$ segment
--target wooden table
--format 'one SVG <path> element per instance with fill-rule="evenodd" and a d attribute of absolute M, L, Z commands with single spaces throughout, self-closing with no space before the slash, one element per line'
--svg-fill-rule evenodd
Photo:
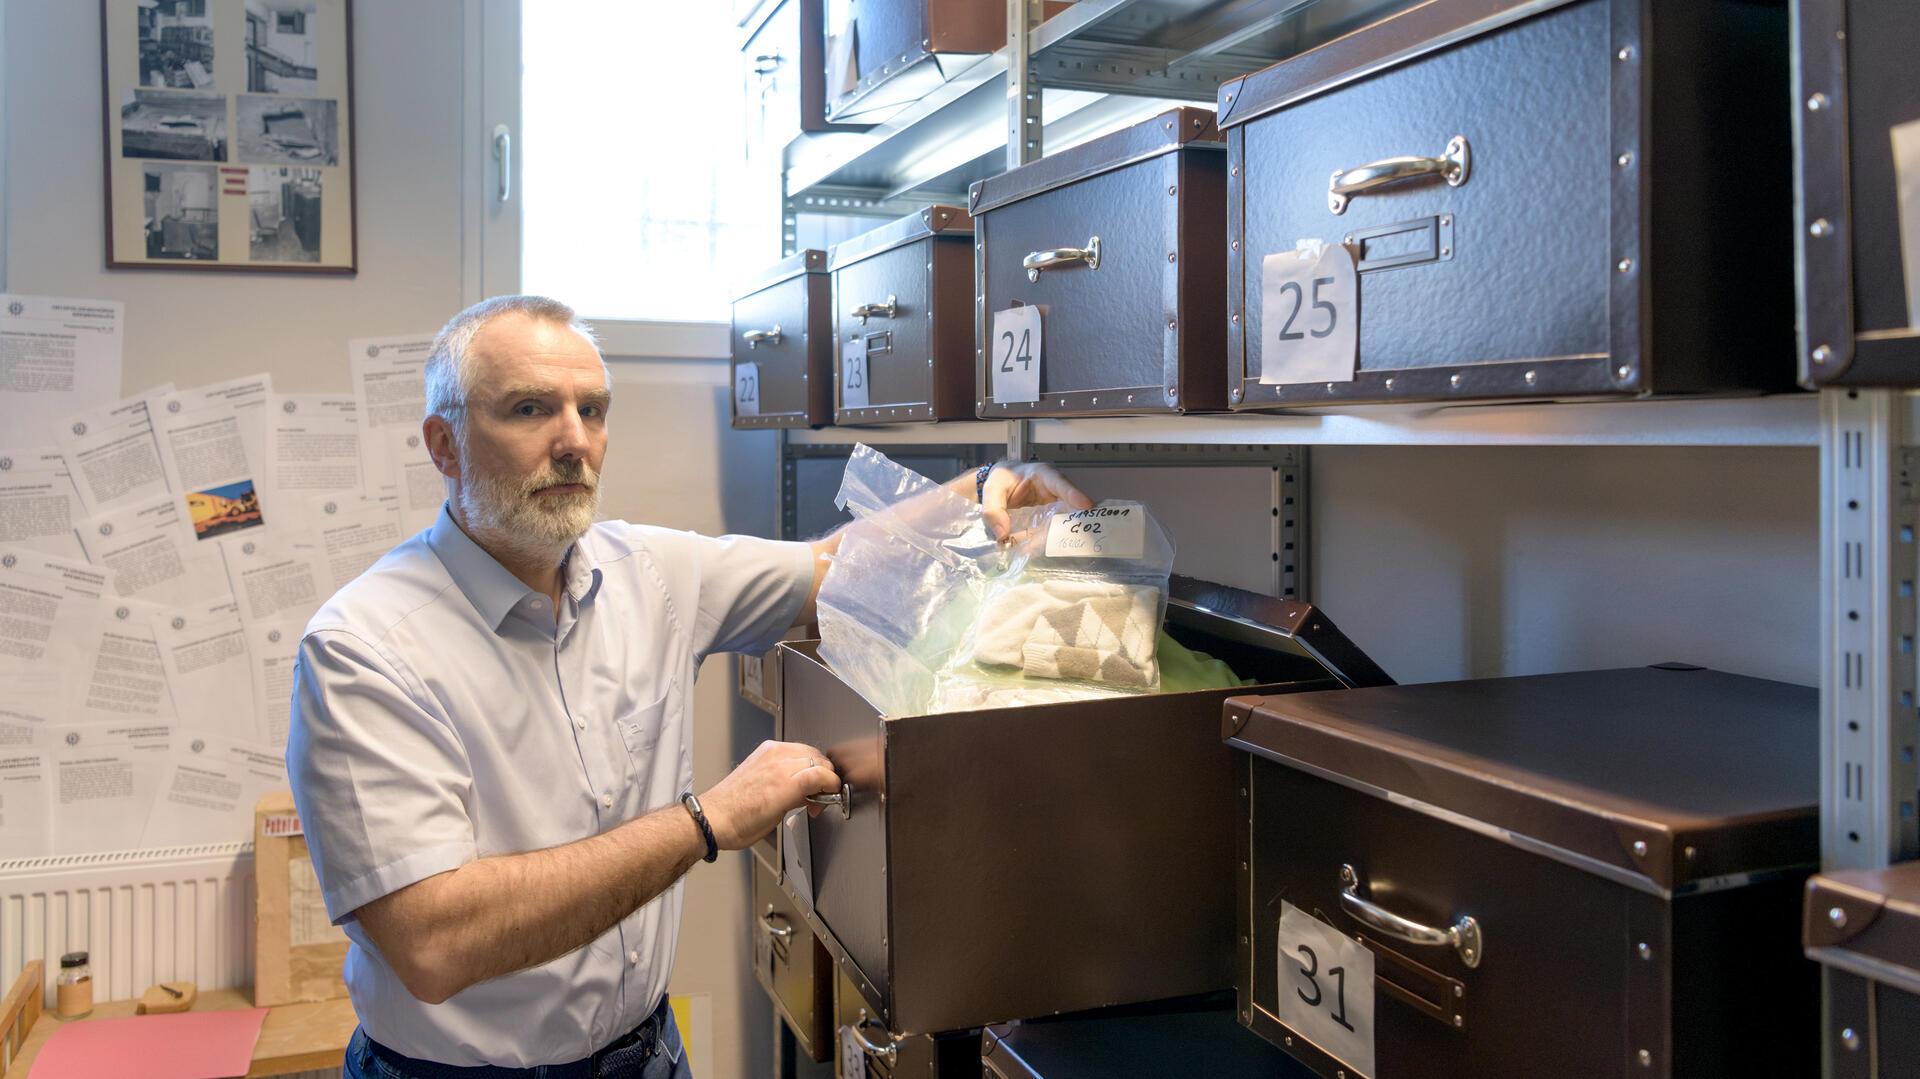
<path fill-rule="evenodd" d="M 349 1000 L 343 998 L 325 1002 L 278 1005 L 269 1008 L 246 1077 L 280 1076 L 316 1069 L 336 1069 L 343 1065 L 344 1051 L 358 1020 Z M 51 1010 L 43 1012 L 32 1026 L 13 1061 L 4 1071 L 7 1079 L 27 1076 L 40 1049 L 64 1023 Z M 251 998 L 245 992 L 228 989 L 201 992 L 192 1011 L 199 1012 L 252 1007 Z M 135 1000 L 99 1003 L 87 1018 L 70 1022 L 84 1022 L 97 1018 L 116 1018 L 134 1015 Z"/>

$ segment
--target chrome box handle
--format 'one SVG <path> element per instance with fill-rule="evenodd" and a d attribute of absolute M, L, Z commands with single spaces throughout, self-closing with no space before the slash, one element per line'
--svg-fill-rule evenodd
<path fill-rule="evenodd" d="M 869 1024 L 878 1025 L 863 1008 L 860 1013 L 859 1022 L 851 1027 L 854 1037 L 866 1053 L 883 1061 L 890 1070 L 897 1067 L 897 1044 L 890 1033 L 881 1028 L 886 1039 L 884 1046 L 867 1037 L 865 1029 Z"/>
<path fill-rule="evenodd" d="M 890 294 L 884 303 L 870 303 L 857 306 L 850 312 L 851 316 L 859 319 L 864 326 L 870 317 L 883 317 L 889 319 L 895 318 L 897 313 L 897 295 Z"/>
<path fill-rule="evenodd" d="M 1343 214 L 1351 197 L 1379 187 L 1428 176 L 1441 176 L 1449 186 L 1458 187 L 1468 180 L 1471 169 L 1471 151 L 1465 135 L 1455 135 L 1448 143 L 1441 157 L 1408 156 L 1387 158 L 1353 168 L 1333 172 L 1329 183 L 1328 202 L 1330 210 L 1336 215 Z"/>
<path fill-rule="evenodd" d="M 1340 904 L 1347 914 L 1382 935 L 1407 943 L 1432 946 L 1449 946 L 1454 948 L 1467 968 L 1477 968 L 1483 954 L 1483 939 L 1477 920 L 1464 915 L 1447 928 L 1430 927 L 1398 915 L 1359 895 L 1361 880 L 1352 865 L 1342 865 L 1340 872 L 1341 885 Z"/>
<path fill-rule="evenodd" d="M 1100 261 L 1100 237 L 1092 236 L 1084 248 L 1062 248 L 1032 252 L 1025 256 L 1022 263 L 1030 282 L 1037 282 L 1042 270 L 1064 266 L 1083 261 L 1089 269 L 1098 269 Z"/>
<path fill-rule="evenodd" d="M 760 920 L 763 927 L 770 937 L 776 938 L 785 943 L 789 942 L 793 936 L 794 931 L 786 916 L 770 909 L 761 916 Z"/>
<path fill-rule="evenodd" d="M 852 791 L 850 782 L 843 782 L 840 791 L 834 794 L 813 794 L 805 796 L 805 800 L 810 804 L 822 806 L 832 806 L 836 805 L 840 807 L 843 818 L 850 819 L 851 815 Z"/>
<path fill-rule="evenodd" d="M 783 339 L 781 326 L 777 324 L 770 330 L 751 330 L 744 332 L 742 336 L 750 349 L 756 348 L 759 343 L 766 343 L 776 345 L 781 343 Z"/>

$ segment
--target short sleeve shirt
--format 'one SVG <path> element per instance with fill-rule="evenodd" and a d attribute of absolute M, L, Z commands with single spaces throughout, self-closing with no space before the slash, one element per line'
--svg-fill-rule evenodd
<path fill-rule="evenodd" d="M 690 706 L 695 669 L 713 651 L 764 651 L 792 624 L 811 590 L 812 560 L 808 545 L 741 537 L 714 538 L 621 522 L 597 523 L 566 556 L 558 619 L 549 598 L 528 588 L 469 538 L 444 510 L 434 525 L 396 548 L 330 600 L 308 625 L 298 656 L 286 763 L 328 914 L 351 939 L 344 974 L 357 1013 L 370 1038 L 407 1056 L 455 1065 L 535 1066 L 582 1059 L 641 1022 L 665 993 L 674 957 L 684 887 L 677 883 L 584 947 L 541 965 L 474 985 L 436 1006 L 414 999 L 361 929 L 353 911 L 373 899 L 478 858 L 544 849 L 592 836 L 674 802 L 692 784 Z"/>

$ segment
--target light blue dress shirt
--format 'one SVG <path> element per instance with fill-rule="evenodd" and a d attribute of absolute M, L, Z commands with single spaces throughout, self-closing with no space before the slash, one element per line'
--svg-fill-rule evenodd
<path fill-rule="evenodd" d="M 583 1058 L 640 1023 L 667 990 L 681 914 L 680 882 L 582 948 L 544 964 L 472 986 L 437 1006 L 409 994 L 352 915 L 358 906 L 473 859 L 565 845 L 674 802 L 692 784 L 690 706 L 696 668 L 709 652 L 765 650 L 790 626 L 811 590 L 813 561 L 808 545 L 739 537 L 716 538 L 622 522 L 598 523 L 575 544 L 563 568 L 562 610 L 520 582 L 465 534 L 444 509 L 434 526 L 401 544 L 331 599 L 309 623 L 298 657 L 287 759 L 292 788 L 328 913 L 351 939 L 344 976 L 359 1019 L 371 1038 L 407 1056 L 458 1065 L 534 1066 Z"/>

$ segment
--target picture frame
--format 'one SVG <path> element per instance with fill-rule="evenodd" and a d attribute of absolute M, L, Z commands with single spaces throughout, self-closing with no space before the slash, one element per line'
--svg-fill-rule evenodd
<path fill-rule="evenodd" d="M 106 261 L 110 269 L 160 269 L 347 274 L 357 273 L 357 197 L 353 132 L 352 0 L 101 0 L 104 178 Z"/>

